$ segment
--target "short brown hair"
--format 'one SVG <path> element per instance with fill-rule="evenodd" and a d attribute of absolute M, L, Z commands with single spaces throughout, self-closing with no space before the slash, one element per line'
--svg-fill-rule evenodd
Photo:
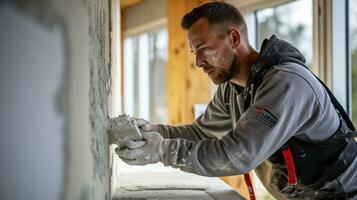
<path fill-rule="evenodd" d="M 244 19 L 242 15 L 238 9 L 232 5 L 222 2 L 210 2 L 195 8 L 189 12 L 185 14 L 181 21 L 181 25 L 184 30 L 188 30 L 195 22 L 202 18 L 207 18 L 210 24 L 225 23 L 232 24 L 239 28 L 239 29 L 244 35 L 247 39 L 247 27 Z"/>

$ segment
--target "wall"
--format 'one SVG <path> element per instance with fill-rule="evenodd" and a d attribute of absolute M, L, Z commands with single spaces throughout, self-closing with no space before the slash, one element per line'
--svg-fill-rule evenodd
<path fill-rule="evenodd" d="M 55 99 L 61 88 L 65 73 L 63 33 L 59 27 L 44 28 L 42 24 L 30 19 L 28 15 L 9 5 L 1 5 L 0 10 L 0 25 L 1 29 L 0 40 L 1 45 L 0 50 L 1 57 L 0 62 L 0 89 L 1 93 L 0 104 L 0 130 L 1 134 L 0 145 L 0 155 L 1 159 L 0 170 L 0 199 L 57 199 L 61 193 L 61 186 L 63 181 L 64 163 L 64 150 L 63 146 L 65 135 L 63 131 L 67 116 L 62 113 Z M 42 192 L 43 188 L 46 188 L 46 192 Z"/>
<path fill-rule="evenodd" d="M 55 0 L 49 1 L 41 0 L 0 1 L 0 90 L 1 94 L 0 103 L 0 157 L 1 161 L 0 170 L 0 199 L 34 199 L 39 200 L 66 199 L 70 200 L 74 199 L 87 200 L 110 199 L 108 138 L 106 134 L 107 102 L 110 81 L 109 10 L 109 1 L 93 0 Z"/>

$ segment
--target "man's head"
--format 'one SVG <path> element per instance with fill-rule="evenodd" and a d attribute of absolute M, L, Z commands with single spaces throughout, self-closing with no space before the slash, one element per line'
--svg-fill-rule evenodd
<path fill-rule="evenodd" d="M 247 43 L 247 29 L 244 19 L 238 10 L 233 6 L 229 4 L 221 2 L 211 2 L 195 8 L 184 16 L 181 23 L 182 28 L 188 32 L 188 41 L 192 52 L 196 57 L 196 65 L 203 68 L 203 71 L 206 72 L 215 84 L 221 84 L 233 78 L 239 71 L 239 63 L 238 52 L 239 46 L 242 42 Z"/>

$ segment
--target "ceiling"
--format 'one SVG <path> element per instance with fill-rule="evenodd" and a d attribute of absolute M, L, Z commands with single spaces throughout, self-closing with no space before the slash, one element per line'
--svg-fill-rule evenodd
<path fill-rule="evenodd" d="M 120 0 L 120 6 L 121 10 L 123 10 L 134 5 L 141 3 L 143 0 Z"/>

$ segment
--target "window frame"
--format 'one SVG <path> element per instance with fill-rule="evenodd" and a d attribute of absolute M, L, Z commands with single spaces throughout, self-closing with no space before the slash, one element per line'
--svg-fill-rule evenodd
<path fill-rule="evenodd" d="M 349 60 L 348 33 L 348 0 L 312 0 L 313 16 L 313 20 L 312 24 L 313 28 L 313 58 L 311 70 L 313 72 L 330 88 L 345 109 L 347 113 L 351 115 L 351 68 Z M 231 3 L 239 9 L 243 15 L 251 14 L 254 13 L 256 18 L 256 12 L 264 9 L 278 6 L 292 2 L 292 0 L 264 0 L 266 1 L 255 0 L 245 4 L 238 0 L 227 0 L 226 2 Z M 255 36 L 253 46 L 257 46 L 257 21 L 255 18 L 255 34 L 250 34 Z"/>
<path fill-rule="evenodd" d="M 332 0 L 332 13 L 331 17 L 332 37 L 332 43 L 331 48 L 332 54 L 331 58 L 332 60 L 332 64 L 331 68 L 332 72 L 331 79 L 331 86 L 332 90 L 336 97 L 349 115 L 351 116 L 352 112 L 351 95 L 351 68 L 349 60 L 350 59 L 349 52 L 349 45 L 348 10 L 348 0 Z"/>
<path fill-rule="evenodd" d="M 108 100 L 108 113 L 110 117 L 115 117 L 119 115 L 122 111 L 122 104 L 121 89 L 122 85 L 121 56 L 121 24 L 120 0 L 111 0 L 110 13 L 110 23 L 111 27 L 110 32 L 111 64 L 110 69 L 111 75 L 109 85 L 110 83 L 110 88 Z"/>
<path fill-rule="evenodd" d="M 145 53 L 146 62 L 141 59 L 139 59 L 137 64 L 139 68 L 144 66 L 146 72 L 139 71 L 141 72 L 135 71 L 133 75 L 139 79 L 137 80 L 143 80 L 143 74 L 151 74 L 150 66 L 144 63 L 149 63 L 151 55 L 147 55 L 143 49 L 142 42 L 140 42 L 146 35 L 148 36 L 159 31 L 163 29 L 167 29 L 167 17 L 156 20 L 130 29 L 125 30 L 123 34 L 124 45 L 127 38 L 137 38 L 138 42 L 138 54 Z M 148 120 L 151 120 L 151 106 L 152 104 L 150 96 L 151 82 L 145 78 L 145 83 L 140 81 L 138 85 L 131 88 L 137 92 L 134 95 L 134 100 L 137 99 L 138 106 L 134 105 L 132 113 L 128 112 L 130 114 L 136 115 Z M 121 73 L 125 74 L 126 65 L 125 56 L 123 56 L 124 61 L 123 72 Z M 123 111 L 126 112 L 126 105 L 127 99 L 123 101 Z M 126 87 L 126 81 L 124 76 L 123 86 Z M 140 90 L 138 91 L 135 90 L 136 86 Z M 145 92 L 144 97 L 142 95 L 141 92 Z M 139 99 L 138 93 L 140 92 L 141 96 Z M 147 37 L 147 42 L 151 41 Z M 123 91 L 125 97 L 125 91 L 123 87 Z M 149 102 L 145 101 L 149 98 Z M 146 50 L 149 50 L 149 45 Z"/>

